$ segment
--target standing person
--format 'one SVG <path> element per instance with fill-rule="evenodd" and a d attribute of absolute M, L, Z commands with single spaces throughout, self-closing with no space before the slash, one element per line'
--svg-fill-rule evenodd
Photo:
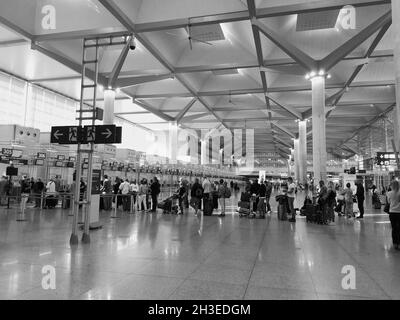
<path fill-rule="evenodd" d="M 8 180 L 6 176 L 2 176 L 1 180 L 0 181 L 0 205 L 2 205 L 6 203 L 6 201 L 3 201 L 6 199 L 7 191 Z"/>
<path fill-rule="evenodd" d="M 360 213 L 360 216 L 356 218 L 358 219 L 363 219 L 364 212 L 364 208 L 365 192 L 364 188 L 361 181 L 358 181 L 356 184 L 357 189 L 356 192 L 357 202 Z"/>
<path fill-rule="evenodd" d="M 158 177 L 154 177 L 153 183 L 150 185 L 152 202 L 152 207 L 151 211 L 156 213 L 158 201 L 158 196 L 160 193 L 160 184 L 157 178 Z"/>
<path fill-rule="evenodd" d="M 104 210 L 108 211 L 112 209 L 112 187 L 111 182 L 108 177 L 108 175 L 104 175 L 103 185 L 102 190 L 104 195 L 105 195 L 103 199 L 103 206 Z"/>
<path fill-rule="evenodd" d="M 25 210 L 28 199 L 31 192 L 30 182 L 28 178 L 25 176 L 24 176 L 21 182 L 21 198 L 20 207 L 21 213 Z"/>
<path fill-rule="evenodd" d="M 293 217 L 288 220 L 290 222 L 296 222 L 296 213 L 294 209 L 295 194 L 296 186 L 294 182 L 292 177 L 289 177 L 288 180 L 288 189 L 287 193 L 289 205 L 289 209 L 292 216 Z"/>
<path fill-rule="evenodd" d="M 328 184 L 327 193 L 326 208 L 327 218 L 331 221 L 330 225 L 334 225 L 335 216 L 334 215 L 334 210 L 336 199 L 336 193 L 334 185 L 335 184 L 331 181 L 330 180 Z"/>
<path fill-rule="evenodd" d="M 138 211 L 143 211 L 142 209 L 142 205 L 143 203 L 144 210 L 145 212 L 149 211 L 147 209 L 147 204 L 146 197 L 148 192 L 148 188 L 147 181 L 144 179 L 143 178 L 139 187 L 138 202 Z"/>
<path fill-rule="evenodd" d="M 41 178 L 38 178 L 34 184 L 33 187 L 33 193 L 35 201 L 35 204 L 34 208 L 37 208 L 41 206 L 41 195 L 44 189 L 44 184 L 41 180 Z"/>
<path fill-rule="evenodd" d="M 46 198 L 45 205 L 44 209 L 48 208 L 53 207 L 52 199 L 54 203 L 54 201 L 56 192 L 56 186 L 53 178 L 51 178 L 47 184 L 46 187 L 46 192 L 47 196 Z"/>
<path fill-rule="evenodd" d="M 132 180 L 130 186 L 130 191 L 133 196 L 132 198 L 133 202 L 133 208 L 137 208 L 137 210 L 139 210 L 138 205 L 137 195 L 139 190 L 139 187 L 136 181 L 137 180 Z"/>
<path fill-rule="evenodd" d="M 395 250 L 400 250 L 400 182 L 394 179 L 391 183 L 391 191 L 387 193 L 387 200 L 389 204 L 389 215 L 392 228 L 392 239 Z"/>
<path fill-rule="evenodd" d="M 265 209 L 266 195 L 266 186 L 262 178 L 261 181 L 259 191 L 259 200 L 257 208 L 257 213 L 258 213 L 260 218 L 263 219 L 265 219 L 265 215 L 266 207 Z"/>
<path fill-rule="evenodd" d="M 179 210 L 178 214 L 184 214 L 184 200 L 187 194 L 187 191 L 185 186 L 182 180 L 181 179 L 179 186 L 179 187 L 176 193 L 177 193 L 178 197 L 179 206 L 180 212 Z"/>
<path fill-rule="evenodd" d="M 271 214 L 271 210 L 270 201 L 271 196 L 273 187 L 271 182 L 267 181 L 265 181 L 266 189 L 266 202 L 267 214 Z"/>
<path fill-rule="evenodd" d="M 113 202 L 115 202 L 115 205 L 118 210 L 118 207 L 121 203 L 121 197 L 116 196 L 120 193 L 119 189 L 121 182 L 120 178 L 118 177 L 116 177 L 115 180 L 115 182 L 113 186 L 113 191 L 114 195 L 113 198 Z"/>
<path fill-rule="evenodd" d="M 129 193 L 130 191 L 130 187 L 129 180 L 128 179 L 124 179 L 126 180 L 122 182 L 119 187 L 120 192 L 122 196 L 122 200 L 123 210 L 126 211 L 130 211 L 130 197 Z"/>
<path fill-rule="evenodd" d="M 253 204 L 253 208 L 250 209 L 254 212 L 258 211 L 257 210 L 257 207 L 259 198 L 259 194 L 260 184 L 259 184 L 257 179 L 255 180 L 253 180 L 250 189 L 250 191 L 253 197 L 255 197 L 255 200 Z"/>
<path fill-rule="evenodd" d="M 198 178 L 196 178 L 194 183 L 191 189 L 191 201 L 190 199 L 191 204 L 195 211 L 196 216 L 197 215 L 200 207 L 201 200 L 203 196 L 203 188 L 201 184 L 200 183 Z"/>
<path fill-rule="evenodd" d="M 346 185 L 346 189 L 345 189 L 343 194 L 344 194 L 345 207 L 344 211 L 347 218 L 353 218 L 353 191 L 352 191 L 350 183 L 347 183 Z"/>
<path fill-rule="evenodd" d="M 225 196 L 227 192 L 227 183 L 222 179 L 220 179 L 219 183 L 218 194 L 219 204 L 221 208 L 221 212 L 219 216 L 221 217 L 225 216 L 225 207 L 226 203 L 225 202 Z"/>
<path fill-rule="evenodd" d="M 208 176 L 205 176 L 203 181 L 202 186 L 204 191 L 203 192 L 203 199 L 206 200 L 210 199 L 210 195 L 212 190 L 211 185 L 211 183 L 207 177 Z"/>
<path fill-rule="evenodd" d="M 335 210 L 338 214 L 338 216 L 342 216 L 343 214 L 343 208 L 345 204 L 344 195 L 344 190 L 341 183 L 337 186 L 337 204 Z"/>

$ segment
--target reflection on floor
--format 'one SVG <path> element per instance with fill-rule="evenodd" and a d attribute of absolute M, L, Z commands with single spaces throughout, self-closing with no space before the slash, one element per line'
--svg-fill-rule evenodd
<path fill-rule="evenodd" d="M 252 220 L 241 218 L 234 212 L 236 200 L 232 198 L 227 217 L 196 217 L 192 211 L 183 216 L 155 214 L 121 214 L 121 219 L 110 219 L 110 212 L 100 213 L 104 229 L 91 232 L 91 245 L 80 245 L 71 249 L 69 245 L 72 217 L 68 216 L 68 211 L 59 209 L 39 212 L 34 209 L 28 210 L 26 222 L 16 222 L 15 210 L 0 209 L 0 299 L 369 299 L 400 299 L 400 253 L 392 250 L 390 234 L 391 230 L 387 215 L 367 208 L 364 221 L 348 221 L 343 218 L 336 218 L 336 226 L 323 226 L 306 223 L 304 218 L 299 217 L 296 224 L 278 221 L 275 213 L 263 220 Z M 43 290 L 42 285 L 42 268 L 46 265 L 54 266 L 56 271 L 56 290 Z M 342 286 L 342 268 L 346 265 L 354 266 L 356 273 L 356 290 L 344 290 Z"/>

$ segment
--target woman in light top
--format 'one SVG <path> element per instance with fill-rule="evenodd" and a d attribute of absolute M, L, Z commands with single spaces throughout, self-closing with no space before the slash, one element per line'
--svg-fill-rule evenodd
<path fill-rule="evenodd" d="M 351 184 L 349 183 L 347 183 L 344 192 L 343 192 L 345 204 L 345 208 L 344 211 L 347 218 L 353 218 L 354 215 L 353 210 L 353 192 L 351 188 Z"/>
<path fill-rule="evenodd" d="M 392 239 L 395 250 L 400 250 L 400 182 L 394 179 L 391 183 L 391 191 L 387 193 L 387 200 L 390 206 L 389 209 L 389 215 L 392 228 Z"/>

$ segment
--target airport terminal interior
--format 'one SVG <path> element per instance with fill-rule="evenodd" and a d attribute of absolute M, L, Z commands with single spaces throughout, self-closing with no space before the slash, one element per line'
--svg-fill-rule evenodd
<path fill-rule="evenodd" d="M 64 0 L 0 0 L 0 300 L 331 300 L 400 299 L 400 1 L 394 0 Z"/>

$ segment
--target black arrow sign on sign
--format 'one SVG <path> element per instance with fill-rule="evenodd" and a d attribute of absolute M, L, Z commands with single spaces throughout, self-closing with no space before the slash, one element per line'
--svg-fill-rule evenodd
<path fill-rule="evenodd" d="M 92 143 L 99 144 L 111 144 L 116 143 L 116 139 L 117 137 L 116 132 L 117 130 L 115 125 L 98 125 L 94 126 L 85 126 L 84 129 L 84 136 L 86 140 L 85 143 L 94 142 Z"/>
<path fill-rule="evenodd" d="M 51 128 L 51 136 L 50 143 L 67 144 L 76 144 L 79 142 L 81 131 L 81 127 L 77 126 L 57 126 Z"/>

